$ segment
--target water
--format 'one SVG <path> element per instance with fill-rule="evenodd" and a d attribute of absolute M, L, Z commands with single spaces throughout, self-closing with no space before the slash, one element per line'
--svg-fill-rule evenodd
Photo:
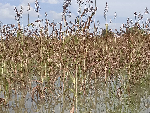
<path fill-rule="evenodd" d="M 67 79 L 63 82 L 60 77 L 55 81 L 54 85 L 50 85 L 50 82 L 46 81 L 42 84 L 38 81 L 38 77 L 34 76 L 33 75 L 32 79 L 19 80 L 10 80 L 8 85 L 7 79 L 1 79 L 0 90 L 1 88 L 0 94 L 0 98 L 5 99 L 5 102 L 0 104 L 0 111 L 4 113 L 18 113 L 22 112 L 27 113 L 36 113 L 34 112 L 41 113 L 70 113 L 71 109 L 75 108 L 74 111 L 76 110 L 79 113 L 87 112 L 85 113 L 107 113 L 116 112 L 125 113 L 123 112 L 130 113 L 150 113 L 150 89 L 148 81 L 142 83 L 136 84 L 129 84 L 126 79 L 118 78 L 113 78 L 109 79 L 106 84 L 102 77 L 97 78 L 94 80 L 87 80 L 82 86 L 81 81 L 78 81 L 78 87 L 77 94 L 71 79 Z M 77 105 L 77 109 L 76 108 Z"/>

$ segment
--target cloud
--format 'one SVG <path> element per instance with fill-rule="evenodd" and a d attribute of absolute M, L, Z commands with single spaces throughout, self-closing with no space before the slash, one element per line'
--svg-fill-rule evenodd
<path fill-rule="evenodd" d="M 44 3 L 55 4 L 61 3 L 63 0 L 59 1 L 61 0 L 43 0 L 40 2 Z"/>
<path fill-rule="evenodd" d="M 43 3 L 56 4 L 61 3 L 64 1 L 62 0 L 38 0 L 39 4 L 42 3 Z M 35 0 L 22 0 L 21 3 L 26 3 L 24 4 L 31 3 L 35 3 Z"/>
<path fill-rule="evenodd" d="M 49 14 L 47 15 L 51 15 L 49 17 L 51 18 L 52 16 L 52 19 L 57 20 L 61 20 L 62 16 L 62 13 L 58 13 L 54 11 L 49 11 Z"/>
<path fill-rule="evenodd" d="M 21 3 L 27 4 L 28 3 L 35 3 L 35 0 L 22 0 Z"/>
<path fill-rule="evenodd" d="M 11 6 L 9 3 L 5 4 L 0 3 L 0 8 L 1 6 L 0 11 L 1 19 L 14 19 L 15 18 L 14 15 L 15 14 L 14 10 L 14 6 Z"/>

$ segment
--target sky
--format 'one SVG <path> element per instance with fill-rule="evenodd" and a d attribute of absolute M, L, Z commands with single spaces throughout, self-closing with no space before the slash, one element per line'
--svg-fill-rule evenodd
<path fill-rule="evenodd" d="M 150 0 L 97 0 L 96 3 L 96 5 L 98 8 L 95 15 L 94 15 L 92 19 L 96 21 L 95 22 L 99 21 L 100 22 L 100 26 L 101 28 L 105 28 L 105 25 L 107 21 L 108 24 L 110 29 L 118 29 L 122 26 L 120 25 L 127 22 L 126 21 L 128 17 L 133 20 L 133 23 L 135 21 L 134 12 L 137 12 L 138 15 L 139 11 L 144 17 L 144 21 L 148 18 L 150 18 L 150 14 L 144 14 L 144 13 L 146 6 L 149 10 L 150 8 Z M 28 14 L 28 10 L 27 12 L 28 6 L 28 1 L 30 4 L 30 9 L 29 13 L 30 17 L 30 23 L 35 21 L 38 17 L 37 15 L 39 15 L 34 11 L 35 7 L 35 0 L 0 0 L 0 24 L 2 21 L 3 25 L 5 24 L 13 24 L 17 25 L 17 21 L 15 19 L 16 14 L 14 10 L 15 5 L 19 11 L 21 8 L 22 5 L 23 7 L 23 14 L 21 20 L 20 18 L 20 22 L 22 26 L 26 26 L 28 22 L 27 16 Z M 51 23 L 54 19 L 55 22 L 60 22 L 62 18 L 63 6 L 64 0 L 38 0 L 41 9 L 39 12 L 40 16 L 39 17 L 41 19 L 45 19 L 45 13 L 46 11 L 48 15 L 47 17 Z M 78 11 L 79 5 L 77 4 L 77 0 L 71 0 L 71 5 L 69 8 L 69 9 L 71 12 L 71 18 L 67 18 L 70 22 L 70 19 L 73 23 L 75 20 L 76 16 L 78 16 Z M 104 10 L 106 5 L 106 1 L 108 4 L 108 11 L 106 15 L 107 15 L 107 20 L 106 22 L 104 18 Z M 83 4 L 81 10 L 82 13 L 85 7 L 89 7 Z M 114 14 L 116 11 L 117 15 L 116 19 L 114 19 Z M 96 6 L 95 5 L 95 0 L 93 0 L 94 2 L 94 3 L 90 5 Z M 111 18 L 112 22 L 113 23 L 109 23 Z M 83 0 L 81 1 L 85 1 L 87 0 Z"/>

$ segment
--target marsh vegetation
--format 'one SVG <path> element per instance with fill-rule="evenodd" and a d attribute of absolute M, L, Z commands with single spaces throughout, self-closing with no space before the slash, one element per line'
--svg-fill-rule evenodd
<path fill-rule="evenodd" d="M 121 30 L 117 32 L 120 37 L 116 37 L 117 34 L 108 29 L 107 24 L 105 29 L 101 34 L 98 30 L 98 26 L 96 26 L 96 22 L 94 22 L 94 31 L 90 33 L 89 28 L 92 21 L 93 23 L 93 17 L 97 9 L 96 5 L 96 1 L 87 0 L 87 4 L 93 4 L 95 7 L 89 7 L 81 11 L 81 7 L 84 3 L 80 0 L 76 0 L 79 5 L 79 16 L 75 19 L 75 23 L 67 21 L 71 13 L 69 10 L 71 4 L 71 0 L 64 0 L 63 9 L 62 21 L 59 23 L 60 27 L 56 29 L 56 24 L 54 21 L 50 23 L 46 17 L 45 21 L 45 25 L 32 30 L 28 29 L 31 24 L 34 28 L 34 23 L 28 23 L 27 27 L 23 29 L 20 26 L 20 21 L 23 7 L 19 12 L 15 6 L 16 18 L 18 24 L 17 28 L 13 25 L 3 25 L 2 34 L 0 41 L 0 81 L 1 79 L 0 88 L 1 89 L 0 96 L 0 110 L 4 112 L 61 112 L 82 112 L 80 113 L 87 112 L 111 112 L 142 112 L 150 110 L 150 66 L 150 36 L 147 31 L 138 24 L 138 22 L 131 24 L 127 18 L 127 24 L 124 25 L 125 31 Z M 107 21 L 108 4 L 107 3 L 104 12 L 104 17 Z M 37 0 L 35 2 L 36 9 L 34 10 L 38 13 L 40 8 Z M 48 34 L 48 26 L 52 27 L 52 32 Z M 83 15 L 88 19 L 84 23 L 82 19 Z M 35 22 L 43 21 L 38 18 Z M 143 26 L 147 26 L 150 24 L 148 23 Z M 45 12 L 45 17 L 48 15 Z M 86 14 L 90 11 L 89 15 Z M 62 30 L 64 26 L 64 32 Z"/>

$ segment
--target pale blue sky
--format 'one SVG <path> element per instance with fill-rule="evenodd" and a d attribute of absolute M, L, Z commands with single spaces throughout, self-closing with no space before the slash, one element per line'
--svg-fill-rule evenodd
<path fill-rule="evenodd" d="M 123 22 L 125 24 L 128 17 L 134 21 L 134 14 L 132 14 L 136 11 L 138 13 L 144 14 L 144 20 L 147 20 L 145 19 L 150 18 L 150 15 L 149 14 L 145 15 L 144 13 L 146 6 L 149 10 L 150 8 L 150 0 L 107 0 L 108 6 L 107 21 L 108 23 L 111 18 L 113 23 L 109 24 L 110 28 L 114 29 L 115 28 L 119 28 Z M 30 15 L 30 22 L 34 22 L 37 18 L 37 15 L 35 11 L 34 12 L 35 7 L 35 3 L 34 5 L 35 0 L 0 0 L 0 21 L 4 23 L 2 24 L 13 24 L 17 25 L 17 21 L 15 20 L 15 16 L 16 14 L 14 10 L 15 5 L 19 11 L 22 4 L 24 10 L 23 11 L 23 17 L 20 21 L 24 26 L 27 25 L 27 6 L 28 2 L 29 2 L 31 6 Z M 62 17 L 61 16 L 62 11 L 62 7 L 64 0 L 38 0 L 41 8 L 40 15 L 40 19 L 45 19 L 45 12 L 47 12 L 48 16 L 47 18 L 52 22 L 54 18 L 55 22 L 60 22 Z M 98 20 L 100 21 L 100 25 L 103 29 L 105 25 L 104 13 L 104 11 L 106 4 L 106 0 L 97 0 L 97 5 L 98 9 L 95 16 L 94 17 L 96 21 Z M 73 22 L 74 22 L 75 17 L 79 14 L 77 13 L 78 7 L 78 3 L 77 5 L 76 0 L 71 0 L 72 2 L 72 3 L 69 9 L 70 9 L 72 16 L 70 20 Z M 114 13 L 117 12 L 117 17 L 114 21 Z M 93 2 L 93 6 L 95 5 Z M 87 0 L 82 0 L 85 1 Z"/>

